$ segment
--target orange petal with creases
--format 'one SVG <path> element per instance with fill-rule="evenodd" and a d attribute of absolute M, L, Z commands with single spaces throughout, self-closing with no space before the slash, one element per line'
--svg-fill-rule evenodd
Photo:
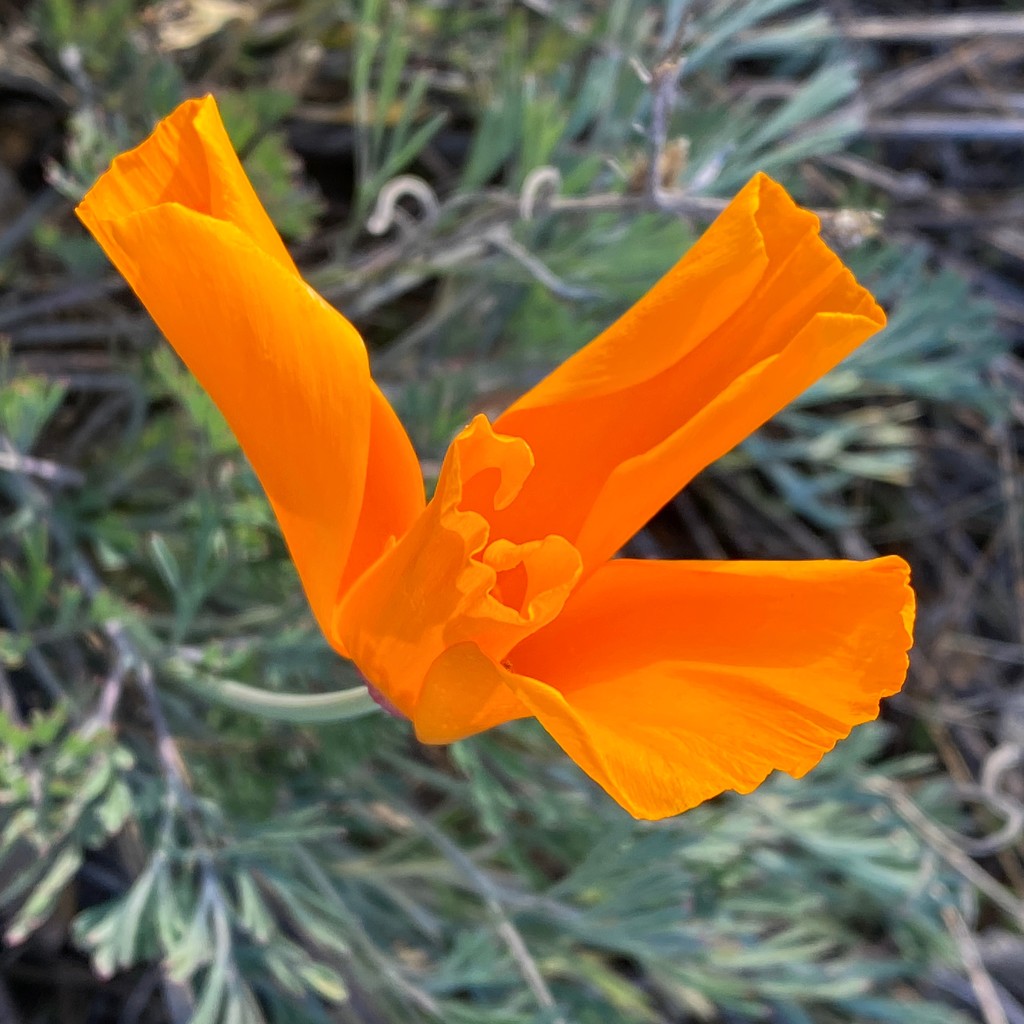
<path fill-rule="evenodd" d="M 495 430 L 527 440 L 537 464 L 515 507 L 496 517 L 494 532 L 518 540 L 542 530 L 563 535 L 580 550 L 588 571 L 608 558 L 699 471 L 733 447 L 885 324 L 884 313 L 819 237 L 817 217 L 797 207 L 781 187 L 761 174 L 748 184 L 676 266 L 624 316 L 510 407 L 495 423 Z"/>
<path fill-rule="evenodd" d="M 370 379 L 365 348 L 355 328 L 306 286 L 248 181 L 222 125 L 215 102 L 209 97 L 183 104 L 139 147 L 117 158 L 78 207 L 79 215 L 143 302 L 170 342 L 223 412 L 260 479 L 276 512 L 317 620 L 327 632 L 340 587 L 381 553 L 390 536 L 402 534 L 423 506 L 422 482 L 415 454 L 390 406 Z"/>

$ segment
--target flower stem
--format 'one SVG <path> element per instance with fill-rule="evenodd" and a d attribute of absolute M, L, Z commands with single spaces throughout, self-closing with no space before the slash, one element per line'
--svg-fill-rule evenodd
<path fill-rule="evenodd" d="M 316 724 L 349 720 L 381 711 L 364 686 L 326 693 L 312 694 L 299 694 L 272 692 L 235 681 L 208 676 L 197 676 L 190 673 L 181 673 L 179 678 L 195 692 L 216 703 L 250 713 L 266 719 L 302 724 Z"/>

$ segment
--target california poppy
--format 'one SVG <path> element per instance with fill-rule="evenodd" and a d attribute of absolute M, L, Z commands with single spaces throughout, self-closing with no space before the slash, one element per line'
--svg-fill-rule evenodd
<path fill-rule="evenodd" d="M 356 329 L 305 284 L 240 166 L 211 97 L 184 103 L 139 147 L 117 158 L 84 199 L 77 212 L 226 417 L 270 498 L 318 623 L 329 640 L 413 726 L 422 742 L 448 743 L 509 720 L 534 715 L 571 757 L 633 815 L 652 819 L 677 813 L 727 789 L 750 792 L 775 768 L 800 777 L 855 725 L 877 716 L 879 698 L 899 690 L 905 675 L 915 602 L 903 560 L 771 562 L 617 560 L 615 553 L 678 490 L 884 325 L 884 313 L 818 236 L 818 221 L 763 174 L 750 181 L 679 263 L 619 320 L 491 422 L 479 415 L 451 442 L 432 500 L 426 504 L 418 460 L 399 421 L 369 373 L 366 349 Z"/>

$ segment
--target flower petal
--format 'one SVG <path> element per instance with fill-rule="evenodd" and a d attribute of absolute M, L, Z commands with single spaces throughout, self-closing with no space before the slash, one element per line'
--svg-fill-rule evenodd
<path fill-rule="evenodd" d="M 536 535 L 538 528 L 563 535 L 579 548 L 588 571 L 608 558 L 698 472 L 753 431 L 884 324 L 884 313 L 818 236 L 818 218 L 798 208 L 780 186 L 760 174 L 749 183 L 682 260 L 623 317 L 509 408 L 495 423 L 495 429 L 527 440 L 537 463 L 518 503 L 495 518 L 494 533 L 517 540 Z"/>
<path fill-rule="evenodd" d="M 424 504 L 419 464 L 400 423 L 369 375 L 365 348 L 355 328 L 305 285 L 249 183 L 225 133 L 213 99 L 183 103 L 140 147 L 116 159 L 79 206 L 79 215 L 157 321 L 160 328 L 227 418 L 268 494 L 321 627 L 328 632 L 339 589 L 380 554 L 391 536 L 403 534 Z"/>
<path fill-rule="evenodd" d="M 115 158 L 80 206 L 80 214 L 108 253 L 113 242 L 104 225 L 153 206 L 171 202 L 235 226 L 269 256 L 296 275 L 296 267 L 248 179 L 227 134 L 213 96 L 186 101 L 159 123 L 154 131 L 141 145 Z"/>
<path fill-rule="evenodd" d="M 387 399 L 372 378 L 369 382 L 370 416 L 370 434 L 361 510 L 341 578 L 336 587 L 336 596 L 340 600 L 363 572 L 385 552 L 393 539 L 403 537 L 426 506 L 424 484 L 419 460 L 404 428 Z M 332 445 L 339 444 L 349 427 L 341 418 L 340 411 L 331 419 Z M 324 464 L 338 466 L 338 452 L 323 451 Z M 328 638 L 337 645 L 337 637 L 328 633 Z"/>
<path fill-rule="evenodd" d="M 634 816 L 651 819 L 676 814 L 728 789 L 750 792 L 775 768 L 801 777 L 855 725 L 877 717 L 879 698 L 898 691 L 905 677 L 914 610 L 908 567 L 900 558 L 888 557 L 866 562 L 664 562 L 620 560 L 607 563 L 579 586 L 555 622 L 523 641 L 507 655 L 511 669 L 476 666 L 478 680 L 489 670 L 493 689 L 503 684 L 534 714 L 572 758 Z"/>
<path fill-rule="evenodd" d="M 491 542 L 488 515 L 514 501 L 533 464 L 528 446 L 520 439 L 497 436 L 485 418 L 479 415 L 453 442 L 443 463 L 434 497 L 407 533 L 359 578 L 336 611 L 335 634 L 369 681 L 405 715 L 416 720 L 422 689 L 432 665 L 449 648 L 470 640 L 489 658 L 498 661 L 522 638 L 548 624 L 558 615 L 580 575 L 579 555 L 563 537 L 550 536 L 518 544 L 502 539 Z M 460 712 L 476 722 L 478 695 L 466 691 Z"/>
<path fill-rule="evenodd" d="M 370 389 L 366 352 L 355 330 L 293 275 L 254 246 L 237 228 L 168 203 L 104 225 L 117 248 L 110 253 L 161 329 L 228 420 L 273 505 L 317 619 L 326 632 L 361 510 L 370 437 Z"/>
<path fill-rule="evenodd" d="M 506 670 L 471 642 L 461 642 L 445 650 L 431 665 L 424 680 L 415 708 L 413 722 L 418 740 L 427 744 L 449 744 L 509 721 L 529 716 L 530 712 L 503 680 Z"/>

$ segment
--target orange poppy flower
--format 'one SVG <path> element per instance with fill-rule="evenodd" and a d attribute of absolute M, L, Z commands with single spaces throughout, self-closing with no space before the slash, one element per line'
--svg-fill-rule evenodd
<path fill-rule="evenodd" d="M 479 415 L 451 442 L 432 501 L 426 502 L 417 458 L 395 414 L 370 376 L 366 350 L 355 328 L 305 284 L 247 180 L 210 97 L 184 103 L 138 148 L 116 159 L 77 211 L 230 423 L 269 497 L 324 635 L 430 743 L 448 743 L 515 718 L 535 716 L 575 762 L 636 817 L 657 818 L 677 813 L 727 789 L 750 792 L 775 768 L 800 777 L 855 725 L 876 717 L 880 697 L 897 692 L 905 676 L 914 605 L 903 560 L 778 562 L 646 561 L 613 558 L 618 548 L 699 471 L 750 433 L 883 325 L 884 313 L 818 236 L 818 221 L 763 174 L 754 178 L 675 267 L 624 316 L 491 423 Z"/>

